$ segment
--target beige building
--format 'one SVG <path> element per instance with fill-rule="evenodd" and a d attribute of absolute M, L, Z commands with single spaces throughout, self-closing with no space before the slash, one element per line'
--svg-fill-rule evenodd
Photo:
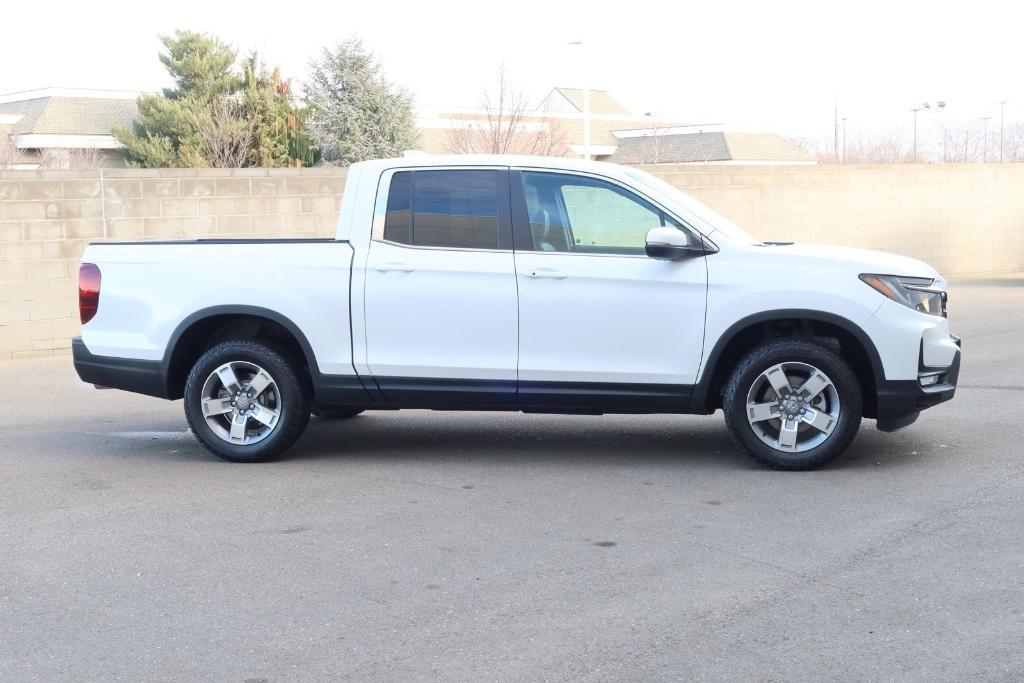
<path fill-rule="evenodd" d="M 669 164 L 692 163 L 732 164 L 815 164 L 814 158 L 790 141 L 774 133 L 730 131 L 719 123 L 685 123 L 674 117 L 632 113 L 609 93 L 602 90 L 590 90 L 590 146 L 584 144 L 584 94 L 582 89 L 557 87 L 552 89 L 536 108 L 517 114 L 473 108 L 422 107 L 419 111 L 420 149 L 429 153 L 456 153 L 469 151 L 554 154 L 561 156 L 583 156 L 589 152 L 591 158 L 629 164 Z M 514 134 L 507 134 L 508 128 L 515 128 Z M 510 149 L 498 148 L 499 144 L 507 145 Z"/>
<path fill-rule="evenodd" d="M 110 133 L 112 124 L 127 125 L 137 117 L 136 99 L 138 94 L 129 92 L 48 88 L 39 90 L 0 95 L 0 141 L 17 150 L 16 167 L 30 169 L 41 167 L 58 168 L 72 166 L 75 157 L 86 157 L 84 165 L 124 166 L 119 144 Z"/>
<path fill-rule="evenodd" d="M 535 109 L 513 112 L 489 111 L 479 108 L 421 107 L 417 114 L 421 150 L 430 153 L 460 153 L 473 152 L 581 156 L 627 164 L 813 164 L 815 159 L 790 141 L 773 133 L 731 131 L 718 123 L 685 123 L 674 117 L 632 113 L 606 90 L 589 91 L 590 145 L 584 143 L 584 92 L 580 88 L 553 88 Z M 0 142 L 17 149 L 17 168 L 119 167 L 125 165 L 120 146 L 110 132 L 112 125 L 127 125 L 137 117 L 136 92 L 55 89 L 51 88 L 0 96 Z"/>

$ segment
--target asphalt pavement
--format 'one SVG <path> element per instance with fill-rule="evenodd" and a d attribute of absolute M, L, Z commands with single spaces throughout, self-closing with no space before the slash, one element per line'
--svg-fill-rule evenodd
<path fill-rule="evenodd" d="M 262 465 L 232 465 L 213 458 L 188 435 L 180 404 L 79 384 L 67 357 L 0 364 L 0 680 L 601 680 L 757 679 L 762 680 L 1021 680 L 1024 669 L 1024 276 L 955 281 L 950 293 L 951 326 L 964 340 L 964 360 L 956 399 L 924 413 L 914 428 L 895 434 L 880 433 L 868 419 L 846 455 L 826 469 L 805 474 L 764 471 L 737 452 L 717 416 L 562 416 L 414 411 L 368 413 L 346 422 L 314 421 L 286 460 Z"/>

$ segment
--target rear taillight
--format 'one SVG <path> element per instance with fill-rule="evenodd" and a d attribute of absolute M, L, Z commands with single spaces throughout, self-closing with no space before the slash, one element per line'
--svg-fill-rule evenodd
<path fill-rule="evenodd" d="M 101 282 L 101 274 L 98 266 L 90 263 L 81 263 L 79 273 L 79 298 L 80 318 L 83 325 L 91 320 L 97 313 Z"/>

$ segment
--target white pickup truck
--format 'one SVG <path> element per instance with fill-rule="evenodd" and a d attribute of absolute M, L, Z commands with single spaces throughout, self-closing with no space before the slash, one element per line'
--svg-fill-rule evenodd
<path fill-rule="evenodd" d="M 807 470 L 830 461 L 849 445 L 865 416 L 887 432 L 907 426 L 925 409 L 954 396 L 961 347 L 946 319 L 946 283 L 932 267 L 910 258 L 853 249 L 761 242 L 658 178 L 635 168 L 565 159 L 425 156 L 358 163 L 350 167 L 335 239 L 212 240 L 90 244 L 80 270 L 81 336 L 73 341 L 74 365 L 83 381 L 170 399 L 184 398 L 185 418 L 198 439 L 220 458 L 243 462 L 267 460 L 293 445 L 313 414 L 343 419 L 364 411 L 411 408 L 589 414 L 618 413 L 710 414 L 720 407 L 737 445 L 766 467 Z"/>

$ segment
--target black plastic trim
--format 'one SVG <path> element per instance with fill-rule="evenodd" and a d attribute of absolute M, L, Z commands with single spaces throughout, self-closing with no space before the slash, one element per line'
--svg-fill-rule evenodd
<path fill-rule="evenodd" d="M 954 397 L 961 363 L 961 352 L 958 348 L 953 361 L 946 372 L 943 383 L 928 387 L 922 387 L 918 380 L 886 380 L 878 384 L 877 394 L 878 410 L 877 419 L 881 429 L 891 423 L 895 423 L 912 414 L 950 400 Z M 935 370 L 941 368 L 929 368 Z"/>
<path fill-rule="evenodd" d="M 437 379 L 429 378 L 375 377 L 376 381 L 389 404 L 401 407 L 414 407 L 477 410 L 489 410 L 516 409 L 516 380 Z"/>
<path fill-rule="evenodd" d="M 701 381 L 694 388 L 692 404 L 697 412 L 710 412 L 711 386 L 721 355 L 735 337 L 750 326 L 776 320 L 795 319 L 809 320 L 833 324 L 854 336 L 867 352 L 872 368 L 876 386 L 880 386 L 885 381 L 883 365 L 877 349 L 866 332 L 850 321 L 837 315 L 821 311 L 805 309 L 779 309 L 770 311 L 765 311 L 745 317 L 732 325 L 720 337 L 702 365 Z"/>
<path fill-rule="evenodd" d="M 881 418 L 876 421 L 876 428 L 881 431 L 886 432 L 895 432 L 903 429 L 915 423 L 920 415 L 920 411 L 916 411 L 894 418 Z"/>
<path fill-rule="evenodd" d="M 123 358 L 93 355 L 79 336 L 72 339 L 72 349 L 73 363 L 76 371 L 82 381 L 102 387 L 124 390 L 165 399 L 170 398 L 167 388 L 166 375 L 161 361 Z"/>
<path fill-rule="evenodd" d="M 511 170 L 509 176 L 510 182 L 511 212 L 514 250 L 518 252 L 531 252 L 535 250 L 532 237 L 521 171 L 517 170 Z"/>
<path fill-rule="evenodd" d="M 567 413 L 687 413 L 693 386 L 687 385 L 528 381 L 387 377 L 376 377 L 377 382 L 388 401 L 388 407 L 472 410 L 520 410 L 528 412 Z"/>
<path fill-rule="evenodd" d="M 211 317 L 226 315 L 239 315 L 266 319 L 278 324 L 291 334 L 301 348 L 310 373 L 316 404 L 346 406 L 372 404 L 376 403 L 357 375 L 327 375 L 320 373 L 314 352 L 308 340 L 295 323 L 288 318 L 272 310 L 260 307 L 241 305 L 224 305 L 211 307 L 197 311 L 187 317 L 180 323 L 169 339 L 164 358 L 161 362 L 162 382 L 166 390 L 172 360 L 177 346 L 185 332 L 195 324 Z M 181 398 L 167 395 L 170 398 Z"/>
<path fill-rule="evenodd" d="M 690 399 L 693 389 L 692 385 L 637 383 L 615 383 L 526 381 L 519 383 L 517 404 L 521 410 L 545 412 L 658 413 L 688 413 L 691 406 Z"/>

